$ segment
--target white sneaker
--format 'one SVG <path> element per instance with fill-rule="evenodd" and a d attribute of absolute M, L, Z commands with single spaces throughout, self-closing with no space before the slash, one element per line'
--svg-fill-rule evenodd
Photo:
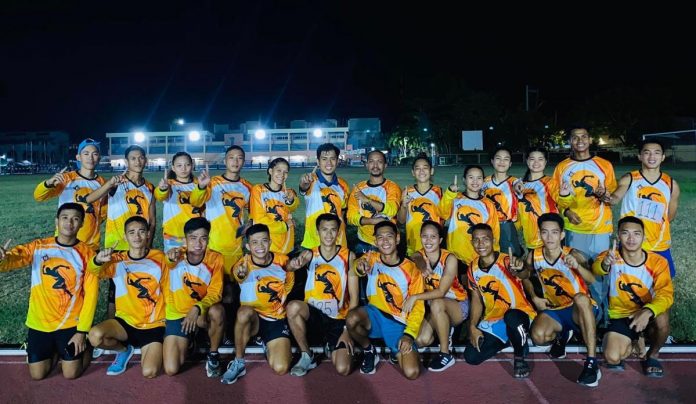
<path fill-rule="evenodd" d="M 302 352 L 299 360 L 291 370 L 291 375 L 296 376 L 302 376 L 306 375 L 309 370 L 316 368 L 317 364 L 314 362 L 314 358 L 310 354 L 306 352 Z"/>
<path fill-rule="evenodd" d="M 104 349 L 98 348 L 94 348 L 92 354 L 92 359 L 96 359 L 103 355 L 105 351 Z"/>

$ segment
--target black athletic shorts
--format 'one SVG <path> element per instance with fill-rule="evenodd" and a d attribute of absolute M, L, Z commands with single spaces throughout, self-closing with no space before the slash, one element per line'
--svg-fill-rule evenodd
<path fill-rule="evenodd" d="M 115 304 L 115 285 L 114 280 L 110 278 L 108 281 L 109 285 L 108 292 L 108 298 L 107 302 L 110 304 Z"/>
<path fill-rule="evenodd" d="M 633 320 L 627 317 L 626 318 L 610 319 L 607 328 L 607 332 L 615 332 L 628 337 L 633 341 L 639 340 L 640 333 L 630 328 L 630 324 Z"/>
<path fill-rule="evenodd" d="M 259 326 L 258 335 L 266 346 L 271 341 L 278 338 L 290 338 L 290 330 L 286 319 L 278 320 L 269 320 L 262 318 L 264 317 L 259 316 Z"/>
<path fill-rule="evenodd" d="M 310 335 L 320 336 L 322 339 L 322 343 L 327 343 L 329 352 L 335 350 L 339 339 L 343 332 L 345 324 L 345 320 L 334 319 L 326 315 L 325 313 L 309 304 L 309 318 L 307 324 L 307 334 Z"/>
<path fill-rule="evenodd" d="M 27 342 L 27 359 L 28 363 L 34 363 L 53 358 L 53 354 L 57 352 L 60 358 L 65 361 L 73 361 L 81 358 L 83 353 L 73 356 L 69 354 L 66 350 L 69 340 L 74 336 L 77 331 L 76 326 L 71 328 L 63 329 L 50 332 L 43 332 L 29 328 Z"/>
<path fill-rule="evenodd" d="M 147 329 L 139 329 L 132 326 L 122 319 L 116 316 L 115 319 L 124 329 L 128 337 L 126 343 L 139 348 L 154 342 L 162 343 L 163 342 L 165 327 L 163 326 Z"/>

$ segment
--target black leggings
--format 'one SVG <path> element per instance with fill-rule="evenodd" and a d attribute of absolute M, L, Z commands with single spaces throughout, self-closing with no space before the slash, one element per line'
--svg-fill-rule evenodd
<path fill-rule="evenodd" d="M 529 316 L 522 311 L 515 309 L 511 309 L 505 314 L 504 319 L 509 340 L 509 343 L 504 343 L 492 334 L 483 331 L 484 337 L 477 350 L 470 342 L 467 343 L 464 353 L 464 358 L 467 363 L 473 365 L 477 365 L 494 356 L 509 344 L 513 346 L 515 357 L 522 357 L 526 354 L 525 350 L 529 331 Z"/>

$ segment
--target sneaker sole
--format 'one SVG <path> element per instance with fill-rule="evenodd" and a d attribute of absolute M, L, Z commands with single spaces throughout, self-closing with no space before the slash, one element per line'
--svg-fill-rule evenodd
<path fill-rule="evenodd" d="M 578 384 L 589 387 L 597 387 L 602 376 L 601 371 L 600 369 L 597 369 L 597 379 L 592 383 L 587 383 L 587 384 L 579 382 L 578 380 Z"/>
<path fill-rule="evenodd" d="M 299 371 L 295 372 L 295 368 L 291 369 L 290 374 L 293 376 L 301 377 L 306 375 L 307 374 L 309 370 L 315 369 L 317 366 L 317 364 L 313 362 L 305 369 L 302 370 L 304 371 Z"/>
<path fill-rule="evenodd" d="M 435 369 L 428 367 L 428 370 L 434 372 L 441 372 L 451 367 L 455 364 L 455 360 L 453 359 L 447 364 L 443 367 L 439 369 Z"/>
<path fill-rule="evenodd" d="M 370 372 L 365 372 L 361 369 L 360 368 L 360 373 L 362 374 L 371 375 L 376 373 L 377 366 L 380 360 L 378 355 L 375 355 L 375 358 L 372 371 Z"/>
<path fill-rule="evenodd" d="M 219 381 L 223 384 L 229 385 L 234 383 L 240 378 L 246 374 L 246 369 L 244 369 L 233 379 L 229 381 L 225 380 L 224 378 Z"/>
<path fill-rule="evenodd" d="M 133 349 L 125 362 L 125 366 L 123 368 L 120 372 L 115 372 L 107 370 L 107 373 L 105 373 L 109 376 L 115 376 L 119 375 L 123 373 L 127 370 L 128 363 L 134 354 L 135 349 Z"/>

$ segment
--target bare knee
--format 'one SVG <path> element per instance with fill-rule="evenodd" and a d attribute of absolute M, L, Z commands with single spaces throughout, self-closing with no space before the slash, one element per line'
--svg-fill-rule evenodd
<path fill-rule="evenodd" d="M 403 372 L 405 377 L 410 380 L 415 380 L 419 375 L 420 371 L 419 367 L 415 366 L 404 367 Z"/>
<path fill-rule="evenodd" d="M 251 319 L 255 312 L 253 308 L 246 306 L 242 306 L 238 309 L 237 316 L 237 320 L 235 321 L 242 323 L 246 323 L 250 322 Z"/>
<path fill-rule="evenodd" d="M 435 338 L 431 335 L 427 337 L 423 336 L 424 335 L 419 335 L 416 340 L 416 344 L 420 347 L 426 347 L 433 343 L 434 339 Z"/>
<path fill-rule="evenodd" d="M 351 310 L 348 314 L 346 318 L 346 326 L 349 328 L 353 328 L 357 327 L 360 323 L 361 319 L 360 313 L 355 310 Z"/>
<path fill-rule="evenodd" d="M 573 303 L 580 308 L 589 308 L 591 304 L 591 300 L 590 299 L 586 294 L 582 293 L 577 293 L 573 298 Z"/>
<path fill-rule="evenodd" d="M 30 370 L 30 375 L 31 379 L 37 381 L 42 380 L 48 375 L 47 372 L 43 371 L 34 371 Z"/>
<path fill-rule="evenodd" d="M 92 346 L 97 347 L 101 345 L 103 340 L 104 334 L 102 330 L 97 327 L 92 327 L 94 328 L 91 328 L 88 334 L 88 339 L 90 343 Z"/>
<path fill-rule="evenodd" d="M 218 325 L 223 323 L 225 315 L 225 310 L 221 304 L 215 304 L 209 308 L 208 313 L 208 318 L 210 322 Z"/>
<path fill-rule="evenodd" d="M 288 372 L 289 364 L 282 361 L 276 361 L 270 364 L 270 365 L 273 371 L 276 375 L 283 375 L 287 373 Z"/>
<path fill-rule="evenodd" d="M 66 380 L 72 380 L 76 379 L 80 376 L 82 372 L 82 368 L 78 368 L 74 369 L 67 369 L 69 370 L 64 369 L 63 371 L 63 375 Z"/>
<path fill-rule="evenodd" d="M 154 378 L 157 376 L 158 370 L 156 367 L 148 366 L 143 366 L 142 369 L 142 376 L 148 379 Z"/>
<path fill-rule="evenodd" d="M 430 310 L 432 314 L 440 314 L 445 312 L 446 308 L 445 304 L 443 299 L 433 299 L 435 300 L 431 300 L 429 304 Z"/>
<path fill-rule="evenodd" d="M 351 371 L 351 367 L 349 363 L 337 363 L 335 366 L 337 373 L 342 376 L 347 376 L 349 375 Z"/>
<path fill-rule="evenodd" d="M 164 369 L 165 373 L 169 376 L 175 376 L 179 371 L 180 366 L 176 363 L 170 362 L 165 362 L 164 365 Z M 143 368 L 143 374 L 146 378 L 145 373 Z"/>
<path fill-rule="evenodd" d="M 294 318 L 300 315 L 300 312 L 302 308 L 302 302 L 296 300 L 292 300 L 294 301 L 289 302 L 286 309 L 287 314 L 288 318 Z"/>
<path fill-rule="evenodd" d="M 539 327 L 532 327 L 531 332 L 530 332 L 532 340 L 535 345 L 540 346 L 547 345 L 551 340 L 545 331 Z"/>

